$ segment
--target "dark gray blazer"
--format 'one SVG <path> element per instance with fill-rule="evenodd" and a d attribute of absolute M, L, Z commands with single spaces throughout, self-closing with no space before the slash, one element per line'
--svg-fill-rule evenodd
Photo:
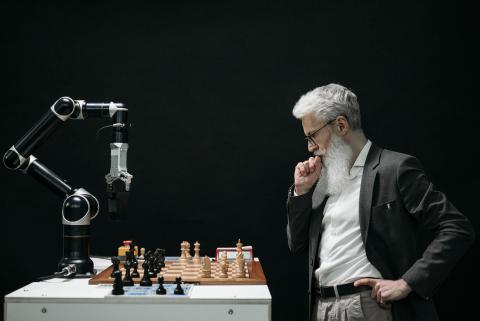
<path fill-rule="evenodd" d="M 414 157 L 380 148 L 372 144 L 365 163 L 361 185 L 359 205 L 360 227 L 368 259 L 381 273 L 384 279 L 395 279 L 403 278 L 414 290 L 404 299 L 393 303 L 392 312 L 394 321 L 422 321 L 439 320 L 431 296 L 475 239 L 472 224 L 448 201 L 443 193 L 436 190 L 425 174 L 419 161 Z M 318 265 L 318 251 L 321 232 L 321 224 L 326 200 L 316 208 L 312 208 L 312 196 L 314 188 L 308 193 L 294 198 L 291 187 L 287 202 L 287 230 L 288 244 L 291 252 L 296 253 L 308 250 L 309 264 L 309 320 L 313 309 L 314 289 L 314 272 Z M 419 233 L 423 230 L 428 230 L 435 236 L 423 253 L 418 248 Z"/>

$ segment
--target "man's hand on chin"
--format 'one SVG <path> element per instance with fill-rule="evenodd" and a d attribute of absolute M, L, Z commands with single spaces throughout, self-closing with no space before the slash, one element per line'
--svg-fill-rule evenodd
<path fill-rule="evenodd" d="M 312 187 L 319 178 L 321 173 L 322 167 L 322 161 L 320 156 L 314 156 L 316 157 L 311 157 L 307 160 L 303 162 L 299 162 L 295 168 L 294 175 L 295 193 L 298 195 L 302 195 L 307 193 Z"/>

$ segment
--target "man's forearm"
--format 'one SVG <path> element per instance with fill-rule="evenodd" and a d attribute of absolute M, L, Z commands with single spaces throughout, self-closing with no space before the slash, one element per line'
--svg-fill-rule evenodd
<path fill-rule="evenodd" d="M 290 250 L 294 253 L 300 252 L 307 248 L 308 240 L 308 231 L 310 219 L 310 215 L 312 208 L 312 192 L 297 196 L 293 196 L 293 185 L 289 191 L 287 203 L 287 236 Z"/>

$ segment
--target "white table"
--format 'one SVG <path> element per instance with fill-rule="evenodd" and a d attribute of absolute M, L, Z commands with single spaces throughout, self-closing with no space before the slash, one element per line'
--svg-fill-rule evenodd
<path fill-rule="evenodd" d="M 5 296 L 4 311 L 5 321 L 66 320 L 77 321 L 113 320 L 118 321 L 169 320 L 182 321 L 186 320 L 207 321 L 227 320 L 236 321 L 246 320 L 251 321 L 271 320 L 271 295 L 266 285 L 225 285 L 219 286 L 207 285 L 203 286 L 195 285 L 189 297 L 145 297 L 109 296 L 112 286 L 98 285 L 88 285 L 88 279 L 53 279 L 48 281 L 31 283 Z M 95 268 L 101 270 L 111 263 L 106 260 L 94 259 Z"/>

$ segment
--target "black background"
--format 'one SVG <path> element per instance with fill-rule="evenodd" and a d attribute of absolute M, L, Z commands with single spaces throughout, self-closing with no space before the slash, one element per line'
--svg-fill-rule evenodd
<path fill-rule="evenodd" d="M 4 1 L 0 6 L 2 42 L 1 134 L 0 150 L 7 151 L 61 95 L 93 101 L 121 101 L 129 106 L 131 124 L 128 169 L 134 176 L 127 219 L 119 223 L 110 222 L 105 212 L 105 175 L 109 169 L 109 129 L 95 137 L 96 129 L 109 123 L 99 119 L 68 122 L 34 155 L 74 186 L 86 188 L 103 202 L 101 215 L 92 222 L 92 255 L 112 255 L 123 239 L 133 239 L 146 248 L 165 247 L 169 255 L 178 255 L 181 240 L 200 241 L 206 254 L 213 254 L 216 246 L 233 246 L 239 237 L 252 247 L 261 260 L 272 296 L 272 320 L 305 320 L 307 296 L 307 257 L 290 255 L 285 236 L 285 199 L 295 164 L 308 156 L 300 124 L 290 113 L 300 94 L 333 81 L 349 87 L 359 96 L 364 130 L 369 138 L 380 146 L 414 155 L 421 160 L 431 180 L 478 228 L 477 201 L 478 168 L 474 155 L 478 146 L 476 64 L 474 10 L 461 1 L 439 2 L 334 1 L 298 2 L 178 2 L 166 4 L 143 4 L 132 1 L 126 4 L 50 3 L 16 4 Z M 1 296 L 54 271 L 62 252 L 61 201 L 29 177 L 3 168 L 0 172 L 1 196 L 0 201 L 2 248 Z M 468 287 L 478 291 L 474 261 L 479 249 L 478 240 L 434 296 L 442 320 L 466 320 L 475 310 L 476 299 L 465 292 Z"/>

